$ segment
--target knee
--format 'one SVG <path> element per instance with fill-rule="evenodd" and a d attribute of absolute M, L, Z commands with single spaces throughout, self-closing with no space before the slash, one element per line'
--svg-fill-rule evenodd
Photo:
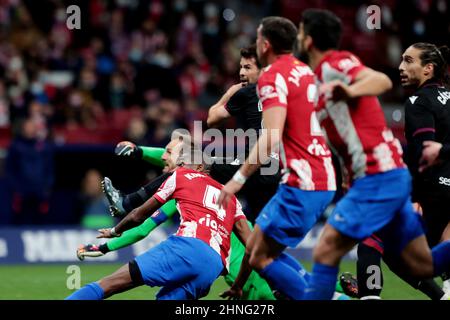
<path fill-rule="evenodd" d="M 249 257 L 249 263 L 252 268 L 253 269 L 259 271 L 265 268 L 271 261 L 271 260 L 266 257 L 260 255 L 252 254 Z"/>
<path fill-rule="evenodd" d="M 339 244 L 338 239 L 330 235 L 330 236 L 325 235 L 321 238 L 319 242 L 316 246 L 313 251 L 313 258 L 315 262 L 323 264 L 332 265 L 336 265 L 339 263 L 340 259 L 344 253 L 340 252 L 342 251 L 338 244 Z"/>

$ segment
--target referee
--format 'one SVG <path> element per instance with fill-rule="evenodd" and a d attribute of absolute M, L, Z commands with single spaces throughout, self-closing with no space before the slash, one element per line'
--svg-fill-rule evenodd
<path fill-rule="evenodd" d="M 240 78 L 240 83 L 231 86 L 218 102 L 209 108 L 207 123 L 209 127 L 217 127 L 227 119 L 233 117 L 237 118 L 238 126 L 242 129 L 257 135 L 249 138 L 256 142 L 259 132 L 263 128 L 262 117 L 262 110 L 256 90 L 256 86 L 261 68 L 257 58 L 256 48 L 255 44 L 241 49 L 240 70 L 239 74 Z M 261 175 L 261 169 L 258 173 L 250 177 L 240 193 L 247 202 L 247 209 L 245 212 L 247 219 L 253 223 L 261 210 L 275 193 L 279 185 L 280 175 L 279 170 L 276 174 L 270 175 Z M 218 164 L 220 163 L 214 163 L 211 168 L 211 175 L 214 179 L 223 184 L 227 183 L 233 176 L 248 155 L 251 146 L 247 143 L 245 147 L 245 154 L 238 155 L 238 159 L 230 163 Z M 266 166 L 272 165 L 277 166 L 279 161 L 276 156 L 272 156 L 270 162 Z"/>
<path fill-rule="evenodd" d="M 450 220 L 450 160 L 444 160 L 439 163 L 424 170 L 418 170 L 422 165 L 420 161 L 424 147 L 425 141 L 435 141 L 444 145 L 450 143 L 450 95 L 447 71 L 449 51 L 447 47 L 438 48 L 434 45 L 429 43 L 416 43 L 409 47 L 404 53 L 399 67 L 402 86 L 415 91 L 405 103 L 405 133 L 407 144 L 405 159 L 413 177 L 413 201 L 419 203 L 422 209 L 427 230 L 426 235 L 431 248 L 440 242 L 442 234 Z"/>

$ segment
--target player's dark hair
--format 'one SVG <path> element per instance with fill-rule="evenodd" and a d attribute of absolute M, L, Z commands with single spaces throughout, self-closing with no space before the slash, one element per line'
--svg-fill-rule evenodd
<path fill-rule="evenodd" d="M 411 45 L 415 48 L 421 50 L 420 57 L 422 67 L 430 63 L 434 65 L 434 71 L 433 78 L 442 83 L 448 87 L 450 87 L 450 77 L 448 73 L 448 67 L 450 59 L 450 49 L 446 46 L 442 46 L 438 48 L 436 45 L 430 43 L 421 42 Z"/>
<path fill-rule="evenodd" d="M 261 65 L 258 59 L 257 54 L 256 48 L 256 44 L 252 44 L 252 45 L 242 48 L 241 47 L 240 54 L 242 58 L 249 59 L 254 58 L 256 62 L 257 67 L 260 69 L 261 69 Z"/>
<path fill-rule="evenodd" d="M 303 25 L 303 31 L 305 36 L 308 35 L 313 39 L 313 43 L 316 48 L 321 51 L 332 49 L 338 49 L 342 33 L 342 20 L 330 11 L 321 9 L 308 9 L 302 12 L 301 22 Z"/>
<path fill-rule="evenodd" d="M 290 20 L 283 17 L 272 16 L 261 19 L 261 25 L 262 27 L 261 32 L 262 36 L 266 38 L 270 43 L 275 54 L 289 53 L 293 51 L 293 47 L 296 39 L 297 33 L 297 29 L 294 24 Z"/>

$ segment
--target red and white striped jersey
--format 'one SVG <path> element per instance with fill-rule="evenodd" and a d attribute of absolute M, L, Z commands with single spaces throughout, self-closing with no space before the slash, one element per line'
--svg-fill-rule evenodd
<path fill-rule="evenodd" d="M 220 255 L 225 266 L 228 270 L 229 265 L 230 239 L 235 222 L 241 219 L 246 219 L 239 202 L 234 196 L 228 204 L 227 209 L 219 209 L 217 203 L 222 185 L 207 175 L 191 169 L 180 167 L 164 182 L 154 196 L 159 202 L 164 203 L 173 198 L 177 200 L 177 208 L 181 218 L 180 225 L 176 233 L 178 236 L 198 238 L 206 243 L 216 251 Z"/>
<path fill-rule="evenodd" d="M 342 101 L 332 102 L 321 89 L 316 109 L 318 118 L 325 131 L 331 147 L 335 149 L 346 169 L 350 180 L 349 182 L 366 175 L 380 173 L 405 166 L 402 159 L 402 148 L 399 141 L 395 138 L 392 132 L 387 126 L 382 109 L 376 96 L 365 96 L 346 102 Z M 332 50 L 324 57 L 315 70 L 320 86 L 334 80 L 340 80 L 347 84 L 352 84 L 360 71 L 365 67 L 358 58 L 349 52 Z"/>
<path fill-rule="evenodd" d="M 280 151 L 280 160 L 283 166 L 283 174 L 282 183 L 304 190 L 336 190 L 335 172 L 332 162 L 331 153 L 326 144 L 325 138 L 314 111 L 314 103 L 317 96 L 317 89 L 313 73 L 309 67 L 290 54 L 279 55 L 275 62 L 263 69 L 258 81 L 257 91 L 264 111 L 275 106 L 287 108 L 287 112 Z"/>

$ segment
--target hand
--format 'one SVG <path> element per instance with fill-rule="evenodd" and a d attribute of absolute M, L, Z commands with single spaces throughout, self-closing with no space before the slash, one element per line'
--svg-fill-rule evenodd
<path fill-rule="evenodd" d="M 87 257 L 99 257 L 105 255 L 100 251 L 98 246 L 93 244 L 88 244 L 86 245 L 81 245 L 77 248 L 77 252 L 76 253 L 79 260 L 84 260 L 86 256 Z"/>
<path fill-rule="evenodd" d="M 234 180 L 230 180 L 221 190 L 217 204 L 218 204 L 219 208 L 226 208 L 228 204 L 229 201 L 233 195 L 240 191 L 243 186 L 244 185 L 239 183 Z"/>
<path fill-rule="evenodd" d="M 333 101 L 346 101 L 351 99 L 354 98 L 353 91 L 352 93 L 351 87 L 339 80 L 335 80 L 324 84 L 320 86 L 319 90 L 320 90 L 321 94 L 325 94 L 326 96 L 327 97 Z"/>
<path fill-rule="evenodd" d="M 100 229 L 98 230 L 100 234 L 95 238 L 113 238 L 118 236 L 120 235 L 113 235 L 111 232 L 111 228 L 108 228 L 104 229 Z"/>
<path fill-rule="evenodd" d="M 139 158 L 139 147 L 137 146 L 133 143 L 129 141 L 122 141 L 117 144 L 114 153 L 119 156 L 124 156 L 132 158 Z"/>
<path fill-rule="evenodd" d="M 231 286 L 229 290 L 225 291 L 221 294 L 220 295 L 221 298 L 228 298 L 228 300 L 232 300 L 230 299 L 236 300 L 241 298 L 243 294 L 243 293 L 242 289 L 234 286 Z"/>
<path fill-rule="evenodd" d="M 413 202 L 413 205 L 414 211 L 421 215 L 423 215 L 423 211 L 421 205 L 417 202 Z"/>
<path fill-rule="evenodd" d="M 431 166 L 438 164 L 441 161 L 438 159 L 440 151 L 442 147 L 442 144 L 434 141 L 425 141 L 424 140 L 423 145 L 422 155 L 419 161 L 419 172 L 423 172 L 423 171 Z"/>

